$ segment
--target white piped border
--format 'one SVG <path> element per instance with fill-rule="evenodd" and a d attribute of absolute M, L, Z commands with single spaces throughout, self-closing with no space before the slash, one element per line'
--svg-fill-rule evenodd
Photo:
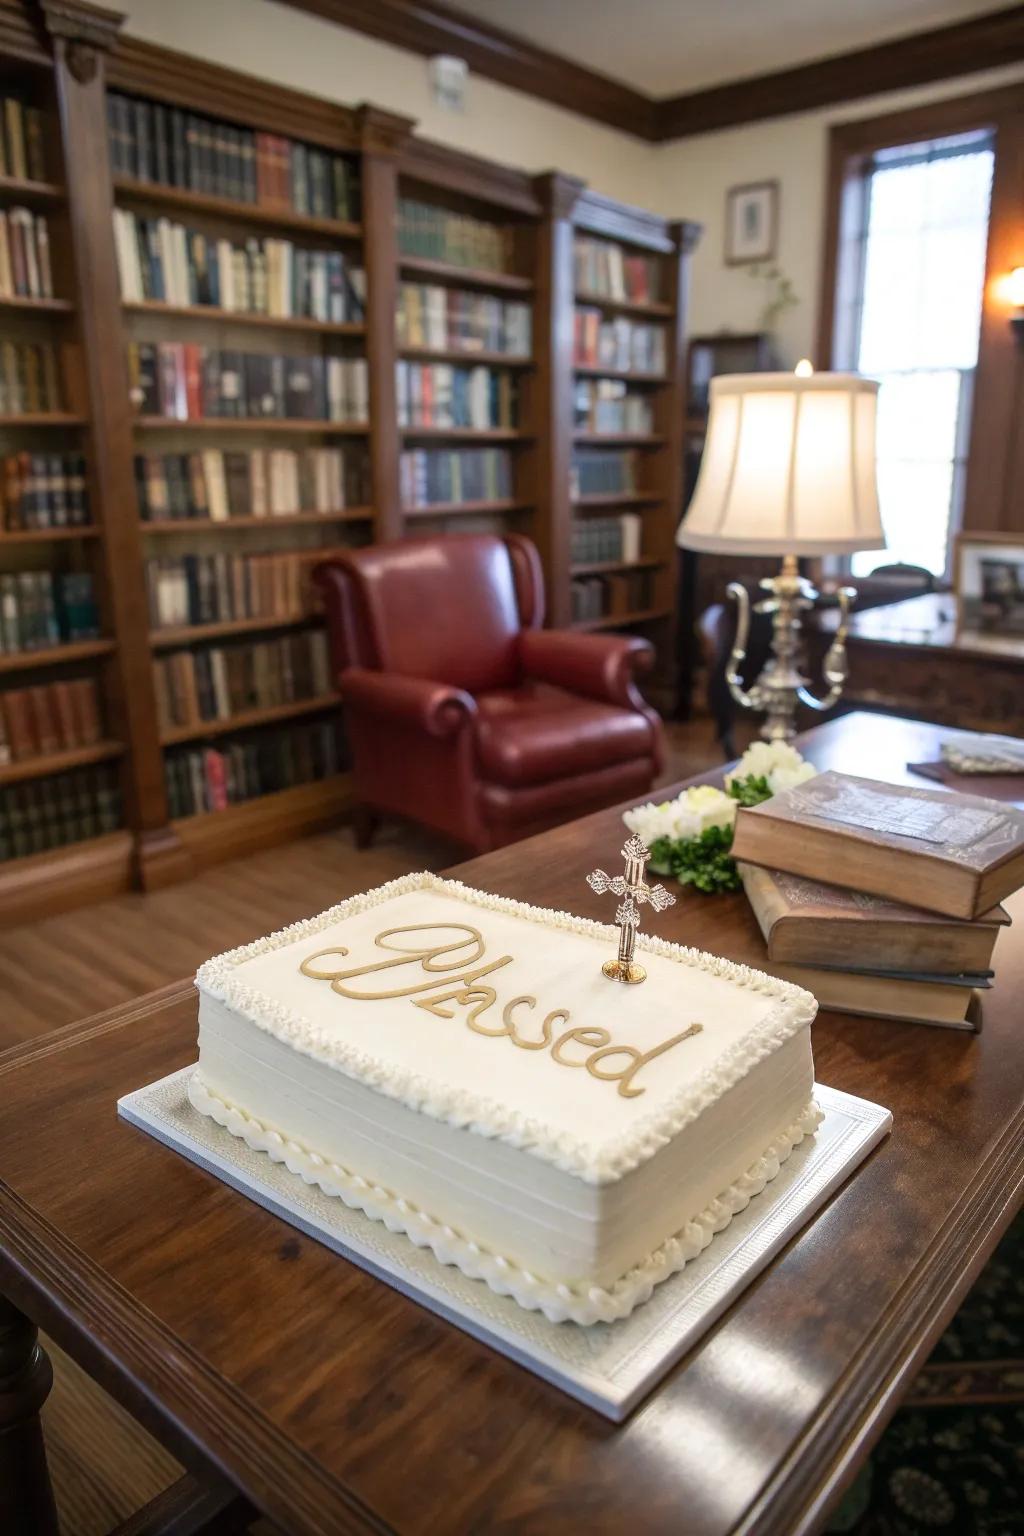
<path fill-rule="evenodd" d="M 638 1112 L 637 1122 L 617 1140 L 595 1147 L 489 1098 L 386 1065 L 347 1042 L 340 1042 L 291 1007 L 238 980 L 233 973 L 244 962 L 311 936 L 336 923 L 412 891 L 426 890 L 552 928 L 617 943 L 617 929 L 609 925 L 475 890 L 425 871 L 401 877 L 269 936 L 208 960 L 196 973 L 199 992 L 216 999 L 249 1022 L 310 1057 L 419 1112 L 474 1133 L 507 1142 L 590 1184 L 614 1183 L 650 1158 L 790 1037 L 813 1022 L 818 1004 L 810 992 L 748 967 L 654 937 L 639 936 L 638 948 L 776 999 L 762 1021 L 654 1112 Z"/>
<path fill-rule="evenodd" d="M 206 1088 L 197 1069 L 188 1080 L 188 1097 L 192 1106 L 272 1161 L 284 1164 L 292 1174 L 394 1231 L 403 1233 L 418 1247 L 429 1247 L 440 1263 L 455 1266 L 470 1279 L 483 1280 L 495 1294 L 510 1297 L 526 1310 L 542 1312 L 551 1323 L 573 1322 L 581 1326 L 620 1321 L 649 1299 L 655 1287 L 683 1269 L 767 1186 L 796 1146 L 819 1126 L 824 1116 L 812 1099 L 791 1126 L 775 1137 L 761 1158 L 682 1229 L 609 1287 L 575 1287 L 543 1281 L 504 1257 L 489 1252 L 381 1186 L 375 1185 L 267 1127 Z"/>

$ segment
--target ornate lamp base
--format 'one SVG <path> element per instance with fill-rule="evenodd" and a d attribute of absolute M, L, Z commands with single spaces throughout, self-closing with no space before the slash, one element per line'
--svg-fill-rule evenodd
<path fill-rule="evenodd" d="M 627 984 L 639 984 L 645 980 L 647 974 L 645 968 L 637 963 L 629 962 L 623 963 L 616 959 L 603 962 L 602 971 L 606 978 L 620 981 Z"/>
<path fill-rule="evenodd" d="M 823 676 L 829 690 L 821 700 L 811 694 L 797 661 L 800 614 L 812 606 L 818 595 L 812 584 L 800 575 L 795 555 L 785 555 L 779 575 L 761 580 L 760 587 L 769 595 L 757 604 L 755 611 L 773 616 L 772 653 L 756 683 L 745 690 L 739 670 L 745 660 L 750 624 L 750 601 L 746 589 L 738 582 L 730 583 L 728 592 L 738 603 L 737 633 L 725 676 L 732 696 L 743 708 L 765 711 L 761 734 L 768 741 L 790 741 L 796 734 L 796 708 L 798 701 L 819 712 L 829 709 L 839 700 L 848 675 L 845 648 L 850 604 L 857 594 L 854 588 L 845 585 L 838 590 L 840 622 L 823 664 Z"/>

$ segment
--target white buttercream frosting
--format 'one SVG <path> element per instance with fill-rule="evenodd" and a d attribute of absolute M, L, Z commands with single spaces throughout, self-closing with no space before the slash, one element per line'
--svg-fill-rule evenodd
<path fill-rule="evenodd" d="M 582 1326 L 621 1320 L 648 1299 L 656 1286 L 685 1268 L 776 1175 L 794 1148 L 821 1123 L 822 1115 L 813 1100 L 746 1171 L 677 1232 L 609 1287 L 556 1284 L 537 1277 L 506 1257 L 487 1250 L 380 1185 L 372 1183 L 272 1129 L 207 1089 L 197 1068 L 189 1080 L 188 1095 L 194 1108 L 304 1180 L 395 1232 L 404 1232 L 417 1247 L 429 1247 L 440 1263 L 455 1266 L 468 1277 L 484 1281 L 496 1294 L 512 1297 L 523 1309 L 540 1311 L 553 1323 L 570 1321 Z"/>
<path fill-rule="evenodd" d="M 637 947 L 655 959 L 651 979 L 629 999 L 600 978 L 587 952 L 576 960 L 565 940 L 571 935 L 602 942 L 614 954 L 618 931 L 608 925 L 478 891 L 428 873 L 410 874 L 268 937 L 207 961 L 196 977 L 201 992 L 304 1055 L 430 1118 L 506 1143 L 592 1185 L 610 1185 L 646 1162 L 814 1017 L 817 1005 L 810 993 L 741 965 L 653 937 L 641 936 Z M 550 938 L 526 934 L 524 972 L 541 955 L 571 972 L 573 993 L 591 986 L 591 1009 L 615 1004 L 627 1021 L 647 1020 L 656 996 L 687 1007 L 690 993 L 720 997 L 721 1031 L 733 1030 L 727 1044 L 718 1046 L 713 1021 L 698 1040 L 678 1047 L 674 1059 L 661 1058 L 648 1096 L 630 1101 L 616 1097 L 613 1085 L 590 1081 L 591 1095 L 582 1109 L 575 1075 L 549 1061 L 517 1060 L 534 1055 L 470 1034 L 456 1021 L 459 1045 L 435 1045 L 436 1067 L 415 1030 L 408 1031 L 402 1049 L 387 1055 L 381 1045 L 388 1019 L 379 1012 L 358 1032 L 338 1026 L 344 1001 L 331 994 L 329 984 L 299 976 L 297 957 L 335 939 L 329 931 L 415 892 L 436 911 L 457 901 L 494 916 L 497 927 L 507 918 L 548 930 Z M 673 1033 L 680 1014 L 666 1010 L 660 1039 Z M 576 1001 L 553 990 L 543 998 L 542 1008 Z M 364 1018 L 381 1003 L 348 1003 Z M 673 962 L 656 976 L 657 960 Z M 689 980 L 673 972 L 676 965 L 686 968 Z M 515 1080 L 530 1070 L 529 1087 Z M 509 983 L 511 995 L 529 988 Z M 630 1039 L 628 1023 L 616 1039 Z M 494 939 L 498 950 L 512 940 Z M 708 988 L 709 979 L 728 987 Z"/>

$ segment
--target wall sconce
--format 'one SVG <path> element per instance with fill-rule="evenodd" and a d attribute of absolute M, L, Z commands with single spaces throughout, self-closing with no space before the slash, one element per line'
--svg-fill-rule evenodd
<path fill-rule="evenodd" d="M 1019 266 L 1009 273 L 1005 280 L 1004 287 L 1005 295 L 1014 311 L 1010 323 L 1018 345 L 1024 348 L 1024 266 Z"/>

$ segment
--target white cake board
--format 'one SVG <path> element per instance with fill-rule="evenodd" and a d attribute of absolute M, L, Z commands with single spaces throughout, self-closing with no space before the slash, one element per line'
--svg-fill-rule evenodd
<path fill-rule="evenodd" d="M 429 1249 L 418 1249 L 406 1238 L 305 1182 L 191 1108 L 185 1090 L 194 1067 L 188 1067 L 119 1100 L 120 1115 L 307 1234 L 615 1422 L 621 1421 L 821 1207 L 892 1126 L 888 1110 L 836 1090 L 818 1086 L 814 1094 L 826 1118 L 816 1133 L 797 1146 L 776 1177 L 686 1269 L 657 1287 L 650 1300 L 621 1321 L 584 1328 L 571 1323 L 554 1324 L 438 1261 Z"/>

